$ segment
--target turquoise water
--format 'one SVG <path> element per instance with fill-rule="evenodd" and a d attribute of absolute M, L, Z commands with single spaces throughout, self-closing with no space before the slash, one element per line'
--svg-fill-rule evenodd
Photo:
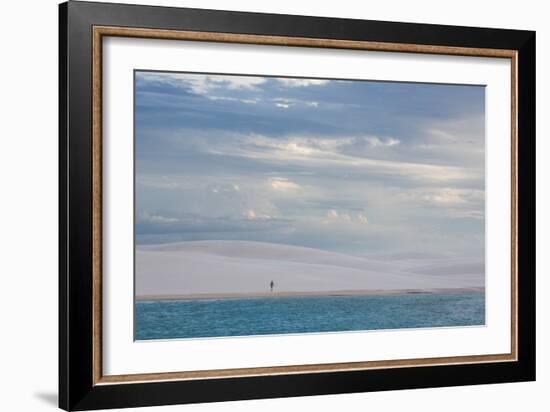
<path fill-rule="evenodd" d="M 144 301 L 136 302 L 135 324 L 137 340 L 211 337 L 300 333 L 412 328 L 485 325 L 485 294 L 481 292 L 469 292 L 467 293 L 420 293 L 384 296 L 326 296 L 304 297 L 278 297 L 235 299 L 190 300 L 168 301 Z"/>

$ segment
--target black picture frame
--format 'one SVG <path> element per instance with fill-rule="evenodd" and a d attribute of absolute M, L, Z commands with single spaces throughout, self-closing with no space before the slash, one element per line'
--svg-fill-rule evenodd
<path fill-rule="evenodd" d="M 535 380 L 535 46 L 535 32 L 527 31 L 297 16 L 70 1 L 59 6 L 59 298 L 59 407 L 66 410 L 84 410 L 315 395 L 525 381 Z M 410 367 L 312 373 L 300 373 L 223 378 L 126 383 L 96 385 L 93 378 L 93 285 L 92 266 L 93 256 L 92 203 L 93 199 L 92 174 L 92 39 L 94 26 L 106 26 L 329 39 L 440 46 L 515 50 L 517 54 L 517 125 L 518 129 L 517 180 L 519 186 L 517 205 L 518 278 L 517 361 Z"/>

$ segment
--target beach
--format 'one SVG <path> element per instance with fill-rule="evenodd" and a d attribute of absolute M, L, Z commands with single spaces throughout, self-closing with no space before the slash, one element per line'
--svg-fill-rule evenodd
<path fill-rule="evenodd" d="M 482 263 L 451 256 L 357 256 L 303 247 L 248 241 L 195 241 L 151 246 L 140 246 L 136 248 L 135 294 L 136 300 L 172 300 L 271 297 L 376 295 L 422 293 L 438 293 L 482 291 L 484 287 L 484 267 Z M 270 286 L 272 281 L 274 285 L 272 292 Z"/>
<path fill-rule="evenodd" d="M 378 255 L 358 256 L 298 246 L 246 241 L 194 241 L 150 246 L 136 247 L 135 297 L 136 323 L 136 340 L 194 338 L 299 333 L 360 331 L 388 329 L 484 325 L 485 321 L 484 264 L 454 256 L 422 255 Z"/>

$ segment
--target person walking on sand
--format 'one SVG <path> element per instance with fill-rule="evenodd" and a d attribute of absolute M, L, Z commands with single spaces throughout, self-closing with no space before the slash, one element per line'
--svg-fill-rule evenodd
<path fill-rule="evenodd" d="M 271 280 L 270 285 L 270 291 L 273 292 L 274 284 L 273 280 Z"/>

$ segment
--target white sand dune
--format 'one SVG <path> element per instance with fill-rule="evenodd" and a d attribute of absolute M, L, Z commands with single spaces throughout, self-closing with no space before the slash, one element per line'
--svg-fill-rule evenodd
<path fill-rule="evenodd" d="M 245 241 L 196 241 L 152 246 L 138 246 L 136 252 L 136 293 L 137 297 L 154 296 L 173 296 L 233 294 L 260 294 L 268 291 L 269 283 L 274 280 L 276 292 L 327 292 L 357 290 L 376 290 L 380 291 L 446 289 L 484 287 L 483 267 L 474 262 L 452 261 L 445 263 L 419 260 L 409 268 L 398 261 L 384 261 L 379 258 L 372 259 L 295 246 Z"/>

